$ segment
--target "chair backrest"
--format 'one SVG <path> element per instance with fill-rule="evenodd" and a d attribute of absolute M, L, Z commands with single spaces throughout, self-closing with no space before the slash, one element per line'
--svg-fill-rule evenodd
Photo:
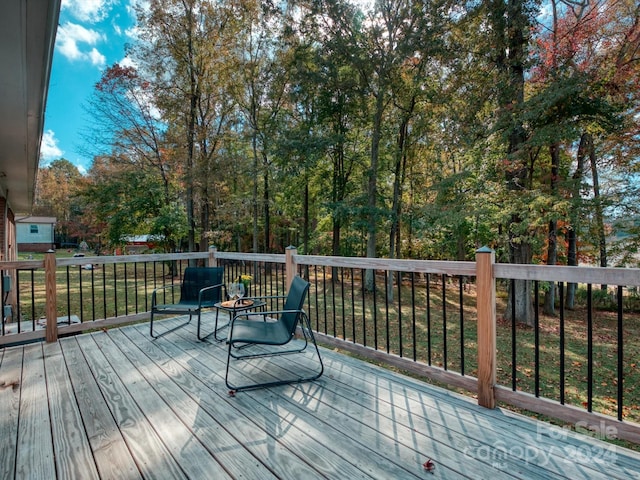
<path fill-rule="evenodd" d="M 183 281 L 181 288 L 181 295 L 180 302 L 197 302 L 199 291 L 205 287 L 222 284 L 224 271 L 224 267 L 187 267 L 184 272 Z M 203 302 L 214 303 L 221 301 L 221 286 L 207 291 L 204 294 Z"/>
<path fill-rule="evenodd" d="M 310 287 L 310 283 L 306 281 L 299 276 L 295 276 L 291 283 L 284 306 L 283 310 L 302 310 L 303 308 L 307 293 Z M 296 312 L 290 313 L 283 313 L 279 320 L 285 324 L 290 334 L 293 335 L 297 326 L 299 320 L 300 314 Z"/>

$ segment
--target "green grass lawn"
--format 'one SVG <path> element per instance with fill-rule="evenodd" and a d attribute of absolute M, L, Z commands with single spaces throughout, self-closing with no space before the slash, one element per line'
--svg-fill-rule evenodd
<path fill-rule="evenodd" d="M 155 287 L 175 283 L 180 284 L 179 276 L 173 276 L 168 263 L 159 262 L 155 264 L 126 264 L 122 263 L 101 265 L 96 265 L 91 270 L 82 266 L 58 267 L 56 273 L 57 297 L 57 309 L 59 317 L 74 315 L 84 321 L 88 321 L 148 311 L 150 307 L 151 293 Z M 38 320 L 45 317 L 45 298 L 44 269 L 31 270 L 23 270 L 19 272 L 20 294 L 20 317 L 22 321 Z M 60 250 L 55 253 L 57 258 L 73 257 L 74 251 Z M 32 258 L 22 254 L 20 259 L 42 259 L 43 254 L 32 254 Z"/>

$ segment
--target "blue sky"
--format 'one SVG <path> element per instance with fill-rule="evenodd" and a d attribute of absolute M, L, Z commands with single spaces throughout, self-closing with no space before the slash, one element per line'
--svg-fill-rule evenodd
<path fill-rule="evenodd" d="M 87 131 L 89 123 L 88 114 L 84 109 L 96 84 L 105 68 L 115 63 L 132 65 L 125 57 L 124 44 L 133 42 L 135 33 L 135 16 L 133 5 L 145 5 L 146 0 L 62 0 L 46 109 L 40 163 L 41 168 L 56 159 L 64 158 L 75 164 L 83 174 L 91 167 L 92 157 L 83 152 L 83 133 Z M 353 0 L 364 9 L 371 5 L 371 0 Z"/>
<path fill-rule="evenodd" d="M 53 160 L 63 158 L 69 160 L 84 172 L 91 166 L 92 158 L 81 153 L 82 140 L 81 133 L 87 124 L 87 114 L 83 108 L 92 94 L 93 89 L 105 68 L 117 62 L 121 63 L 125 60 L 124 45 L 131 42 L 135 16 L 130 4 L 137 0 L 62 0 L 62 4 L 55 48 L 45 117 L 40 166 L 45 166 Z"/>

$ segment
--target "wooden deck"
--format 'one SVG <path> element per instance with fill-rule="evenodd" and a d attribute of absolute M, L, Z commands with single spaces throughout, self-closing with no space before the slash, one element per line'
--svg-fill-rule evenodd
<path fill-rule="evenodd" d="M 322 350 L 326 374 L 314 383 L 243 392 L 230 397 L 224 383 L 225 345 L 197 341 L 192 325 L 151 341 L 147 323 L 63 339 L 57 343 L 9 347 L 0 352 L 0 478 L 67 479 L 116 478 L 266 479 L 273 478 L 308 479 L 323 478 L 442 479 L 585 479 L 640 478 L 640 454 L 501 410 L 487 410 L 476 405 L 475 400 L 425 384 L 329 350 Z M 234 374 L 285 374 L 286 364 L 270 365 L 260 359 L 255 366 L 234 361 Z M 436 465 L 431 474 L 422 466 L 430 458 Z"/>

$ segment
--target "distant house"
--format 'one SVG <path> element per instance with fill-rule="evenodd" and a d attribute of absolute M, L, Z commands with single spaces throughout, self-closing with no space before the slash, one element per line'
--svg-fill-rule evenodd
<path fill-rule="evenodd" d="M 17 247 L 19 252 L 44 252 L 55 248 L 54 237 L 54 232 L 56 221 L 56 217 L 26 216 L 16 217 L 16 227 Z"/>
<path fill-rule="evenodd" d="M 161 237 L 152 235 L 132 235 L 124 237 L 125 245 L 125 250 L 127 254 L 138 254 L 143 253 L 149 250 L 153 250 L 157 245 L 158 241 L 161 240 Z"/>

